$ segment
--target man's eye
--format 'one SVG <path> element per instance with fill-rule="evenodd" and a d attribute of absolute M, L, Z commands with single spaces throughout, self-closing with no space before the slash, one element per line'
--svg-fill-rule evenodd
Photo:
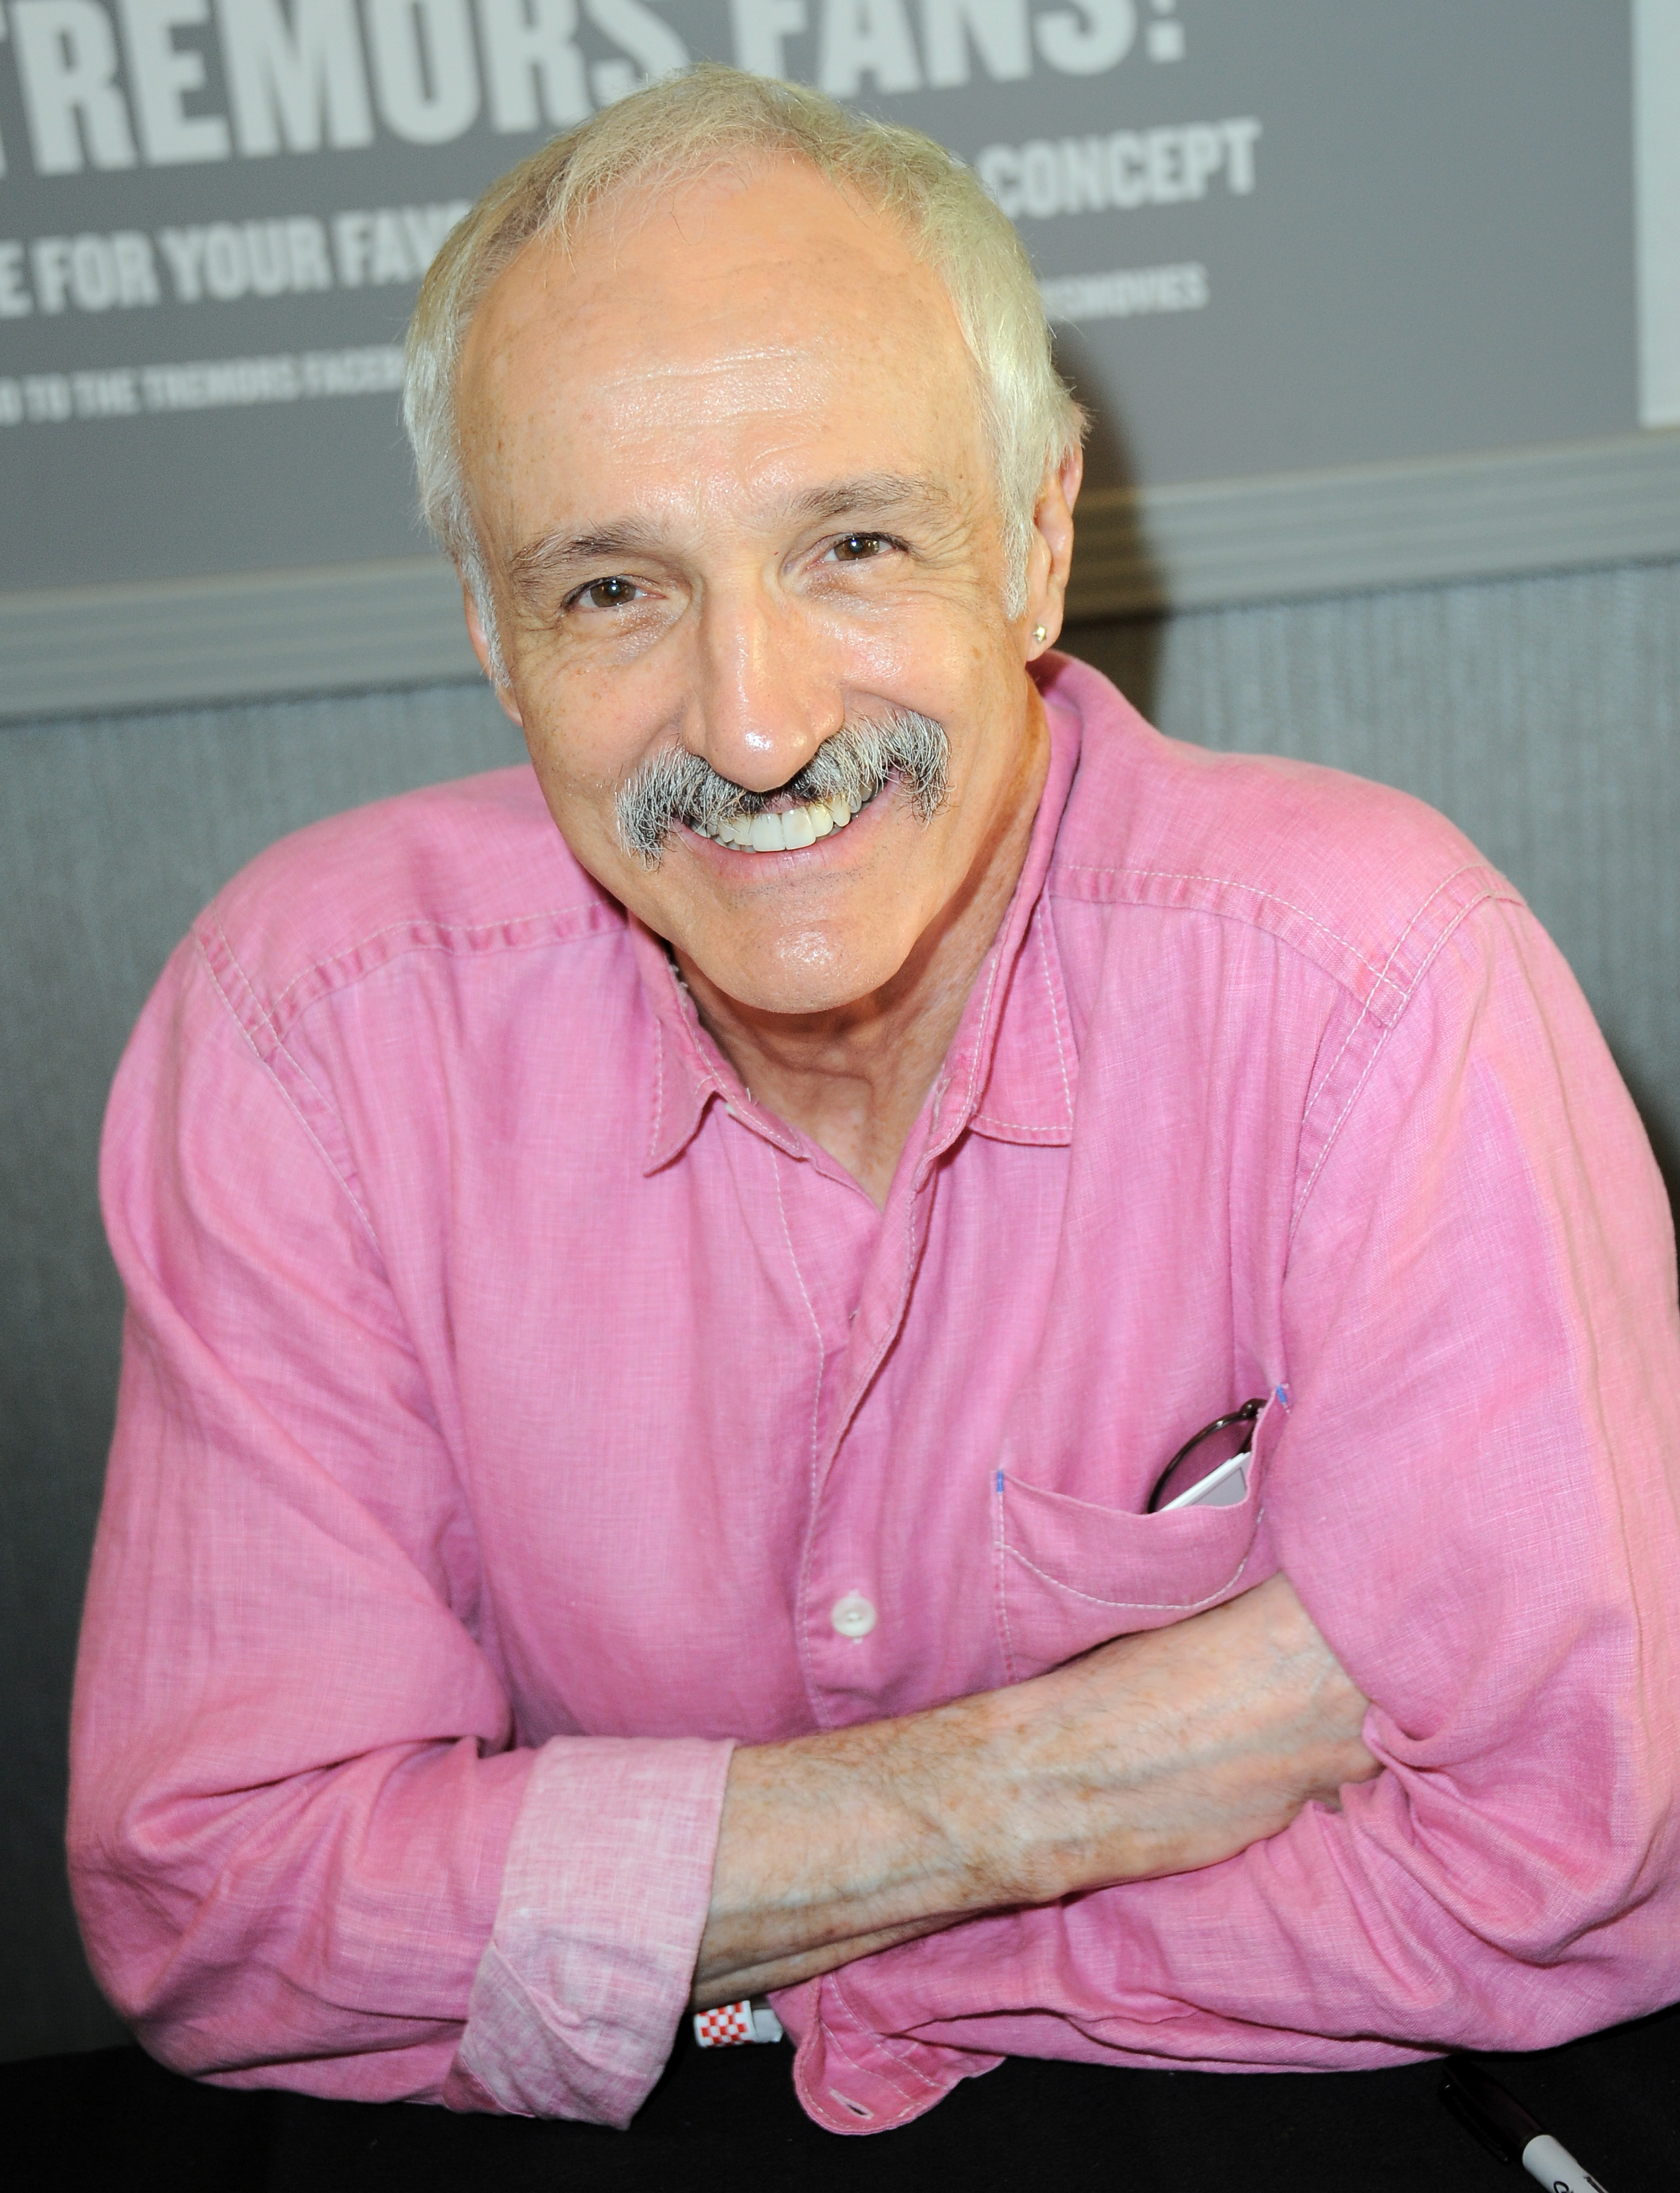
<path fill-rule="evenodd" d="M 591 582 L 584 587 L 574 598 L 578 604 L 600 610 L 611 610 L 628 605 L 636 598 L 639 591 L 633 581 L 620 576 L 610 576 Z"/>
<path fill-rule="evenodd" d="M 884 553 L 895 545 L 886 536 L 874 533 L 853 533 L 844 536 L 834 544 L 834 553 L 838 560 L 847 562 L 867 560 Z"/>

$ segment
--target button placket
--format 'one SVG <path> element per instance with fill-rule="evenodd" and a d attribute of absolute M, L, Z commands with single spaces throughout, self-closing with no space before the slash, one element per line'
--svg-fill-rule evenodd
<path fill-rule="evenodd" d="M 926 1235 L 932 1202 L 932 1184 L 920 1165 L 903 1187 L 903 1203 L 895 1211 L 897 1197 L 890 1200 L 877 1240 L 857 1317 L 848 1320 L 848 1339 L 833 1367 L 837 1401 L 813 1484 L 812 1526 L 807 1540 L 806 1578 L 801 1589 L 803 1619 L 809 1623 L 823 1600 L 813 1586 L 812 1564 L 821 1561 L 825 1527 L 833 1533 L 838 1522 L 834 1474 L 852 1423 L 878 1366 L 908 1314 L 915 1270 Z M 858 1646 L 879 1627 L 880 1609 L 866 1593 L 853 1584 L 830 1604 L 828 1624 L 831 1637 Z M 889 1307 L 880 1303 L 869 1281 L 877 1277 L 882 1257 L 891 1257 L 897 1266 Z M 817 1663 L 807 1663 L 810 1694 L 821 1716 L 825 1686 L 817 1672 L 822 1648 L 807 1629 L 808 1649 L 818 1652 Z M 846 1580 L 844 1570 L 852 1565 L 842 1554 L 829 1572 L 829 1589 Z M 834 1672 L 843 1687 L 846 1681 L 837 1663 Z"/>

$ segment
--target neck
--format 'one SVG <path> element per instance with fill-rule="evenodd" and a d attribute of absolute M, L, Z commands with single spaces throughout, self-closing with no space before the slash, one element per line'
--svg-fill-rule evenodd
<path fill-rule="evenodd" d="M 823 1148 L 883 1207 L 906 1139 L 949 1047 L 976 976 L 1006 915 L 1027 854 L 1050 759 L 1047 728 L 1035 696 L 1033 735 L 1025 744 L 1021 768 L 961 888 L 922 936 L 903 967 L 880 990 L 833 1011 L 811 1015 L 777 1015 L 744 1006 L 711 983 L 685 953 L 676 954 L 702 1022 L 746 1087 L 762 1102 Z"/>

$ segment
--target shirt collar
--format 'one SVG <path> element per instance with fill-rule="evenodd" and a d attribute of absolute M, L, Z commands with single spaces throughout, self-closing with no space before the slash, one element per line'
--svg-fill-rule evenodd
<path fill-rule="evenodd" d="M 1044 887 L 1080 758 L 1080 724 L 1073 711 L 1046 696 L 1052 754 L 1023 870 L 993 948 L 978 973 L 966 1007 L 934 1089 L 926 1161 L 937 1156 L 968 1126 L 994 1140 L 1045 1145 L 1070 1142 L 1078 1068 L 1058 950 Z M 1047 657 L 1040 675 L 1053 673 L 1058 658 Z"/>
<path fill-rule="evenodd" d="M 662 941 L 633 914 L 628 925 L 642 987 L 655 1016 L 654 1075 L 650 1134 L 642 1171 L 649 1176 L 678 1157 L 695 1135 L 709 1102 L 716 1096 L 734 1109 L 743 1108 L 747 1100 L 737 1079 L 702 1026 L 687 987 Z"/>
<path fill-rule="evenodd" d="M 924 1163 L 936 1158 L 968 1125 L 990 1139 L 1039 1145 L 1067 1143 L 1071 1137 L 1077 1065 L 1056 943 L 1043 890 L 1078 761 L 1081 734 L 1075 713 L 1048 697 L 1049 765 L 1023 866 L 1003 924 L 977 976 L 959 1028 L 931 1096 Z M 787 1125 L 752 1099 L 700 1022 L 692 999 L 663 942 L 634 916 L 628 924 L 643 988 L 655 1016 L 654 1085 L 644 1174 L 651 1174 L 676 1159 L 691 1141 L 714 1098 L 791 1156 L 805 1151 Z"/>

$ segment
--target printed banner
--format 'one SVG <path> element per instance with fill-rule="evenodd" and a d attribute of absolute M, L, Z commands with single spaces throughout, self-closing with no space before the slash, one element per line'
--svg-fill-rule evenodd
<path fill-rule="evenodd" d="M 1188 482 L 1631 432 L 1640 422 L 1630 11 L 1601 0 L 2 0 L 0 22 L 0 591 L 355 561 L 419 553 L 395 398 L 403 328 L 425 265 L 473 194 L 549 134 L 700 55 L 801 80 L 937 135 L 973 166 L 1030 248 L 1069 375 L 1098 416 L 1089 477 L 1098 484 Z"/>

